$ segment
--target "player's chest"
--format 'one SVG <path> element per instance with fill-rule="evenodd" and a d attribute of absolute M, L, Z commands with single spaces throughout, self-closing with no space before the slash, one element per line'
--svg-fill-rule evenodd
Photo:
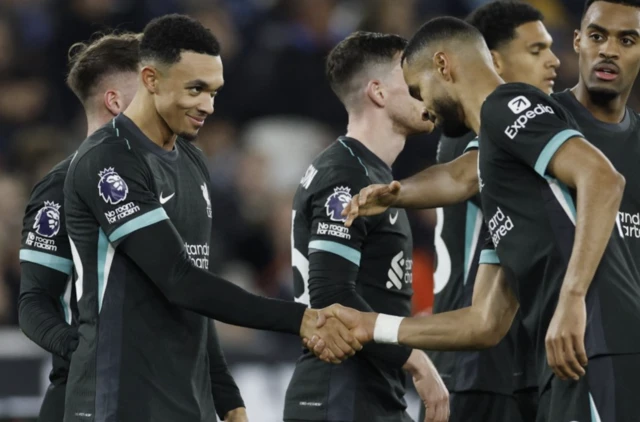
<path fill-rule="evenodd" d="M 376 220 L 372 222 L 362 247 L 362 253 L 360 269 L 361 280 L 370 287 L 374 287 L 391 295 L 410 296 L 412 292 L 413 268 L 413 259 L 412 254 L 413 246 L 411 229 L 406 211 L 401 209 L 389 209 Z"/>
<path fill-rule="evenodd" d="M 163 164 L 152 167 L 153 171 L 155 194 L 158 201 L 162 206 L 181 236 L 185 241 L 198 239 L 204 236 L 209 237 L 212 219 L 212 207 L 208 181 L 208 176 L 197 166 L 185 161 L 179 161 L 170 165 Z"/>

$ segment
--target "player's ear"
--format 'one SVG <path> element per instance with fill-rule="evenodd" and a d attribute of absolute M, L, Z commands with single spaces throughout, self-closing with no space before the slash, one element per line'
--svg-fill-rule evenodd
<path fill-rule="evenodd" d="M 141 71 L 141 76 L 142 82 L 145 87 L 149 92 L 153 94 L 157 93 L 158 89 L 159 73 L 158 69 L 152 66 L 144 66 Z"/>
<path fill-rule="evenodd" d="M 497 73 L 501 76 L 504 69 L 504 63 L 500 53 L 494 50 L 490 50 L 491 55 L 493 63 Z"/>
<path fill-rule="evenodd" d="M 451 81 L 451 73 L 450 62 L 448 58 L 444 52 L 440 51 L 434 54 L 433 59 L 433 63 L 437 73 L 441 75 L 446 81 Z"/>
<path fill-rule="evenodd" d="M 580 30 L 576 29 L 575 31 L 574 29 L 574 35 L 573 46 L 574 50 L 578 55 L 580 52 L 580 47 L 581 35 Z"/>
<path fill-rule="evenodd" d="M 366 89 L 366 93 L 368 97 L 376 106 L 380 107 L 384 107 L 386 98 L 386 93 L 383 88 L 382 83 L 378 80 L 370 80 L 367 84 Z"/>
<path fill-rule="evenodd" d="M 107 109 L 113 116 L 117 116 L 119 114 L 123 111 L 123 106 L 124 104 L 121 96 L 119 92 L 115 90 L 107 90 L 104 94 L 103 101 L 104 99 L 104 104 Z"/>

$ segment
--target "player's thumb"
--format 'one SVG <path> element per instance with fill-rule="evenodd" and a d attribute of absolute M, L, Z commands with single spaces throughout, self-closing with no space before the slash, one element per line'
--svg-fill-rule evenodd
<path fill-rule="evenodd" d="M 399 181 L 395 180 L 389 184 L 389 190 L 390 194 L 395 195 L 399 193 L 401 189 L 401 184 Z"/>

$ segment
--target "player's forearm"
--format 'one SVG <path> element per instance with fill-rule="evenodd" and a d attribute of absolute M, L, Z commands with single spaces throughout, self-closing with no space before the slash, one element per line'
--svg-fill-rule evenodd
<path fill-rule="evenodd" d="M 230 372 L 218 338 L 217 331 L 214 321 L 209 321 L 208 348 L 212 394 L 217 414 L 222 421 L 226 414 L 233 409 L 240 408 L 245 406 L 238 387 Z"/>
<path fill-rule="evenodd" d="M 349 280 L 353 280 L 357 277 L 358 269 L 354 264 L 336 255 L 326 252 L 315 252 L 309 256 L 309 285 L 310 303 L 313 308 L 324 308 L 337 303 L 363 312 L 374 312 L 370 306 L 355 290 L 355 282 Z M 409 347 L 394 345 L 369 343 L 358 352 L 359 356 L 375 358 L 384 362 L 396 368 L 402 368 L 406 363 L 412 351 Z"/>
<path fill-rule="evenodd" d="M 471 306 L 463 309 L 428 316 L 408 318 L 403 319 L 398 334 L 398 343 L 407 346 L 418 349 L 452 351 L 465 350 L 478 350 L 493 347 L 502 338 L 499 333 L 484 326 L 483 321 Z"/>
<path fill-rule="evenodd" d="M 77 339 L 77 330 L 66 322 L 58 304 L 68 276 L 55 270 L 47 269 L 31 262 L 22 262 L 21 267 L 21 290 L 18 305 L 20 327 L 27 337 L 44 349 L 66 359 L 75 347 Z M 46 276 L 48 280 L 41 280 L 41 276 Z"/>
<path fill-rule="evenodd" d="M 475 163 L 477 159 L 477 152 L 471 151 L 449 163 L 435 165 L 428 168 L 415 175 L 401 181 L 402 187 L 397 201 L 393 206 L 401 208 L 432 208 L 452 205 L 463 202 L 478 193 L 477 167 Z"/>
<path fill-rule="evenodd" d="M 576 185 L 577 196 L 576 217 L 576 225 L 573 249 L 564 280 L 561 293 L 570 295 L 585 296 L 601 260 L 613 232 L 625 184 L 624 178 L 611 168 L 611 171 L 594 172 L 584 176 Z M 619 236 L 616 231 L 613 236 Z"/>
<path fill-rule="evenodd" d="M 159 288 L 172 304 L 225 323 L 251 328 L 295 334 L 300 334 L 301 323 L 307 306 L 291 302 L 266 298 L 249 293 L 231 282 L 216 276 L 193 265 L 184 249 L 181 239 L 169 221 L 165 220 L 135 232 L 128 236 L 120 245 L 120 249 L 132 259 Z"/>

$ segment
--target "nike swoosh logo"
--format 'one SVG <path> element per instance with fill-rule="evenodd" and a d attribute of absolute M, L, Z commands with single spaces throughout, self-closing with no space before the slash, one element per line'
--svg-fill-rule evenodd
<path fill-rule="evenodd" d="M 161 193 L 159 198 L 159 202 L 162 204 L 164 204 L 170 200 L 175 194 L 175 193 L 172 194 L 166 197 L 163 197 L 163 194 Z"/>
<path fill-rule="evenodd" d="M 389 214 L 389 219 L 391 224 L 394 225 L 396 223 L 399 213 L 397 210 L 395 216 L 391 216 L 393 215 Z"/>

